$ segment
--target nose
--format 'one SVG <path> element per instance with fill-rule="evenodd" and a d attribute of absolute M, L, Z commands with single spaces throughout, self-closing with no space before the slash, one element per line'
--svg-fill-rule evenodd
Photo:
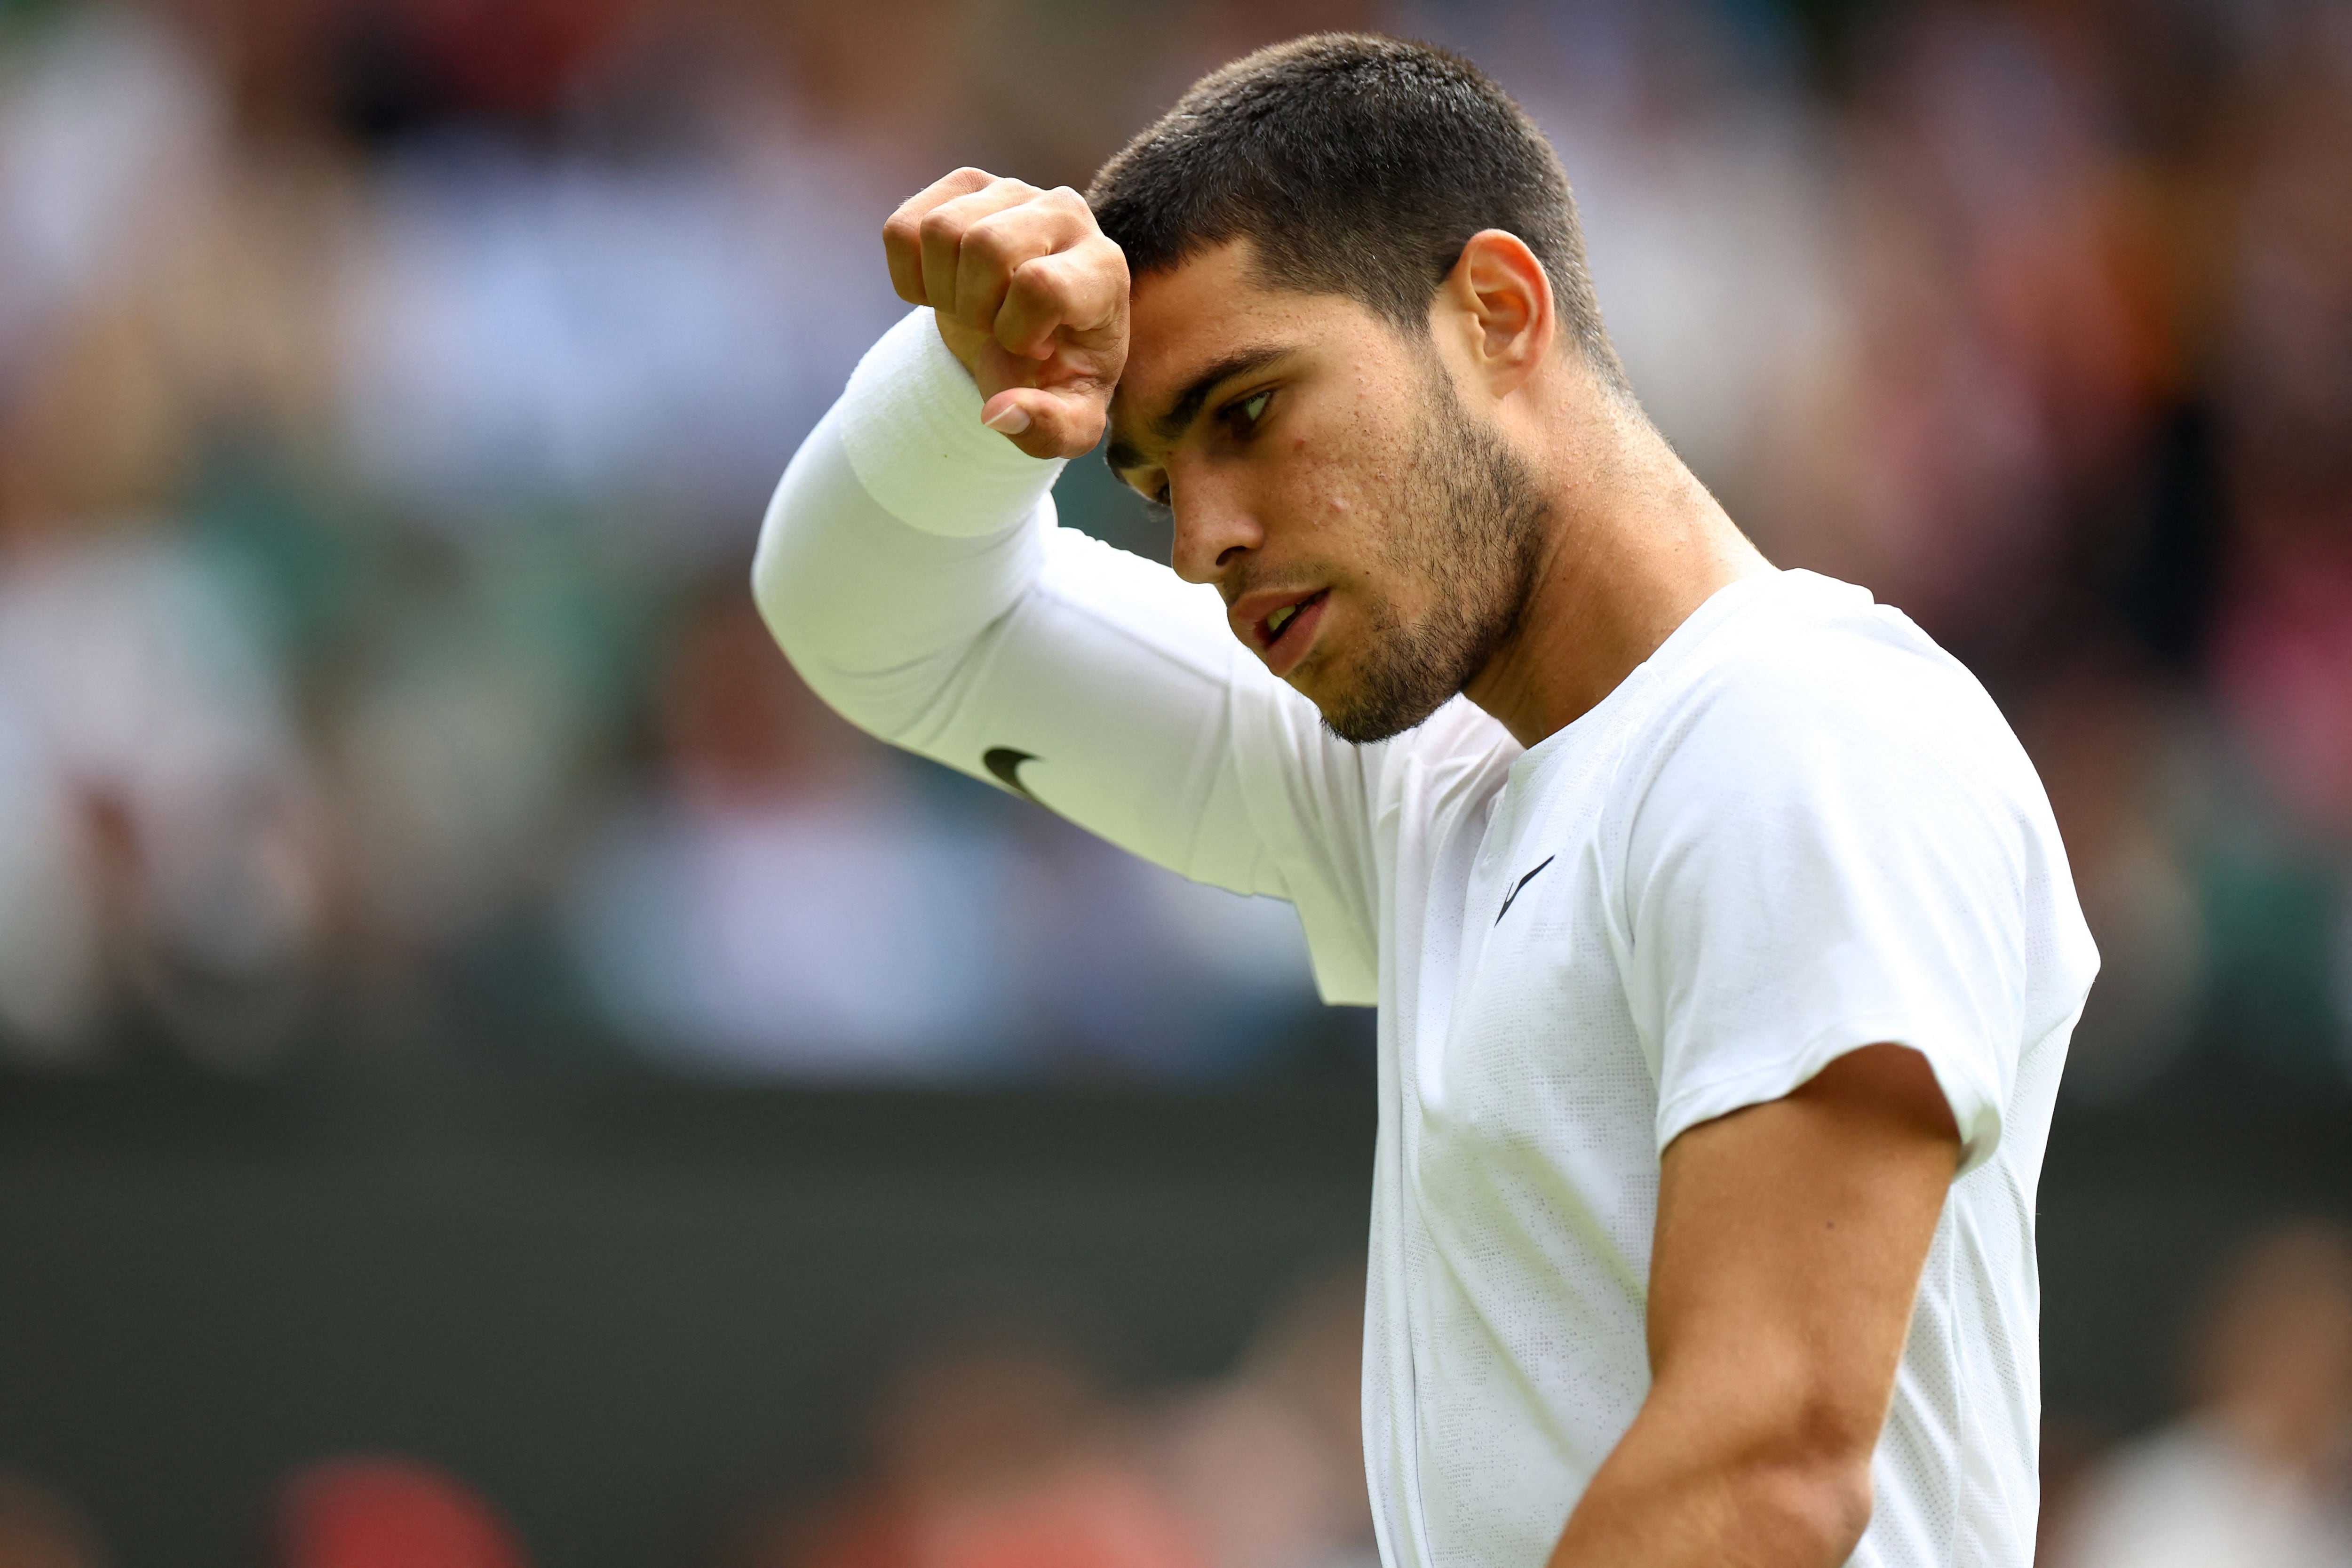
<path fill-rule="evenodd" d="M 1240 557 L 1262 546 L 1265 533 L 1252 509 L 1234 489 L 1201 476 L 1187 483 L 1171 473 L 1169 497 L 1173 516 L 1171 563 L 1178 575 L 1189 583 L 1213 584 Z"/>

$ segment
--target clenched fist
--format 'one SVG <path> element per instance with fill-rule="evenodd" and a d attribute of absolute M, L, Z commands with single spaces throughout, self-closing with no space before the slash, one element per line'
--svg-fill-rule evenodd
<path fill-rule="evenodd" d="M 1082 456 L 1099 441 L 1128 350 L 1129 276 L 1122 250 L 1100 232 L 1082 195 L 1065 186 L 1049 191 L 967 167 L 950 174 L 903 204 L 884 226 L 884 239 L 891 279 L 900 298 L 933 308 L 943 341 L 972 374 L 984 398 L 982 420 L 1034 458 Z"/>

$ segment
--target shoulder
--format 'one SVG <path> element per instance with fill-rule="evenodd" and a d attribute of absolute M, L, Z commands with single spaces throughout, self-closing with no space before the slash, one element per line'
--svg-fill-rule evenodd
<path fill-rule="evenodd" d="M 1715 630 L 1689 659 L 1687 675 L 1667 704 L 1689 714 L 1770 714 L 1785 723 L 1858 723 L 1895 732 L 1934 733 L 1953 723 L 2008 731 L 1990 698 L 1973 676 L 1898 609 L 1872 601 L 1865 591 L 1808 573 L 1789 572 Z"/>
<path fill-rule="evenodd" d="M 1997 705 L 1972 675 L 1897 611 L 1873 604 L 1864 592 L 1806 574 L 1786 574 L 1659 673 L 1660 686 L 1628 735 L 1609 797 L 1614 863 L 1632 894 L 1660 879 L 1746 877 L 1760 890 L 1782 889 L 1811 875 L 1878 886 L 1893 876 L 1921 893 L 1936 888 L 1976 904 L 2011 906 L 2019 899 L 2053 899 L 2065 858 L 2041 781 Z"/>
<path fill-rule="evenodd" d="M 1928 799 L 1955 789 L 2006 799 L 2018 809 L 2046 811 L 2038 780 L 2007 721 L 1977 679 L 1897 609 L 1873 603 L 1865 591 L 1799 571 L 1769 584 L 1662 677 L 1663 689 L 1629 746 L 1627 780 L 1638 794 L 1663 784 L 1727 795 L 1836 782 L 1857 790 L 1926 789 Z"/>

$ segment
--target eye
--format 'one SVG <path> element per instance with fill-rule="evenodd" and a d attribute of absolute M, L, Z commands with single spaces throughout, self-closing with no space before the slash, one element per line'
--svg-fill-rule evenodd
<path fill-rule="evenodd" d="M 1272 397 L 1272 390 L 1268 389 L 1253 395 L 1229 406 L 1225 412 L 1225 418 L 1233 424 L 1238 436 L 1251 433 L 1261 419 Z"/>

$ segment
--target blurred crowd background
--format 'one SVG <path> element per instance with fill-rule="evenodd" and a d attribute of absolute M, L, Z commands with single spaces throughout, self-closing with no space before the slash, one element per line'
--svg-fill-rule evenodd
<path fill-rule="evenodd" d="M 2105 963 L 2067 1070 L 2068 1113 L 2129 1129 L 2161 1104 L 2288 1106 L 2352 1133 L 2352 7 L 2328 0 L 0 0 L 0 1093 L 31 1105 L 60 1082 L 97 1105 L 154 1080 L 240 1094 L 388 1070 L 427 1125 L 480 1074 L 608 1074 L 702 1092 L 1257 1092 L 1276 1083 L 1368 1101 L 1368 1020 L 1317 1007 L 1292 916 L 1143 868 L 995 790 L 885 752 L 825 713 L 775 656 L 746 598 L 746 569 L 768 489 L 862 352 L 900 311 L 879 266 L 878 224 L 900 198 L 960 163 L 1074 185 L 1201 70 L 1274 37 L 1357 26 L 1449 42 L 1489 67 L 1553 134 L 1578 190 L 1601 299 L 1636 390 L 1685 458 L 1775 560 L 1855 580 L 1911 614 L 1986 679 L 2042 766 Z M 724 1562 L 833 1568 L 1054 1563 L 1318 1568 L 1366 1561 L 1338 1378 L 1350 1315 L 1259 1268 L 1265 1319 L 1177 1392 L 1122 1393 L 1032 1314 L 978 1314 L 916 1337 L 838 1468 L 847 1490 L 746 1513 Z M 2352 1563 L 2342 1489 L 2352 1342 L 2341 1236 L 2306 1223 L 2261 1234 L 2190 1330 L 2193 1370 L 2128 1413 L 2203 1411 L 2144 1451 L 2088 1419 L 2051 1444 L 2071 1563 Z M 529 1548 L 465 1483 L 417 1459 L 323 1459 L 272 1494 L 284 1563 L 356 1564 L 336 1531 L 446 1529 L 436 1563 L 521 1563 Z M 100 1563 L 105 1523 L 30 1479 L 0 1484 L 0 1567 Z M 1063 521 L 1149 555 L 1167 542 L 1091 460 L 1060 483 Z M 2265 1520 L 2169 1555 L 2128 1531 L 2159 1505 Z M 2264 1205 L 2341 1212 L 2352 1197 L 2316 1175 Z M 0 1386 L 0 1457 L 35 1447 Z M 2268 1216 L 2251 1203 L 2220 1228 L 2244 1243 Z"/>
<path fill-rule="evenodd" d="M 899 0 L 857 9 L 760 0 L 155 0 L 145 5 L 9 0 L 0 84 L 0 1040 L 23 1063 L 99 1065 L 131 1037 L 239 1072 L 360 1030 L 607 1041 L 684 1070 L 742 1077 L 972 1081 L 1087 1074 L 1184 1082 L 1246 1072 L 1282 1052 L 1312 1016 L 1289 917 L 1155 876 L 981 787 L 900 762 L 835 724 L 770 653 L 741 588 L 764 494 L 860 353 L 899 311 L 876 258 L 880 216 L 960 161 L 1083 185 L 1093 165 L 1201 68 L 1298 25 L 1372 24 L 1453 41 L 1492 65 L 1556 136 L 1581 195 L 1602 301 L 1637 389 L 1685 455 L 1775 557 L 1864 583 L 1977 668 L 2030 737 L 2056 800 L 2108 966 L 2069 1078 L 2077 1092 L 2123 1094 L 2201 1049 L 2341 1083 L 2352 983 L 2341 874 L 2352 805 L 2352 29 L 2341 6 L 2292 0 L 1902 5 L 1843 16 L 1766 3 L 1088 5 L 1044 0 Z M 1150 525 L 1087 462 L 1063 484 L 1066 519 L 1150 552 Z"/>

